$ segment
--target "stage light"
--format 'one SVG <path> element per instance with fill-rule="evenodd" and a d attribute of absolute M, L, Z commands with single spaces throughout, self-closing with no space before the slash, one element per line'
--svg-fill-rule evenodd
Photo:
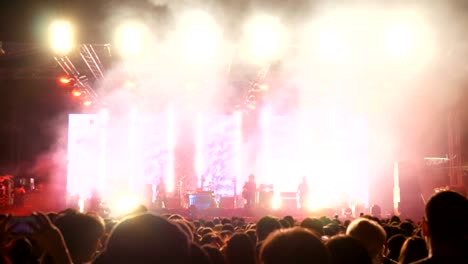
<path fill-rule="evenodd" d="M 126 195 L 117 200 L 117 201 L 114 208 L 117 215 L 124 215 L 130 213 L 137 208 L 139 204 L 138 200 L 135 196 L 131 195 Z"/>
<path fill-rule="evenodd" d="M 78 202 L 79 212 L 82 213 L 85 211 L 85 199 L 81 197 L 78 200 Z"/>
<path fill-rule="evenodd" d="M 389 27 L 386 32 L 384 38 L 384 44 L 386 52 L 390 55 L 394 57 L 401 58 L 407 58 L 409 54 L 414 51 L 415 45 L 414 33 L 407 25 L 401 24 L 396 24 Z"/>
<path fill-rule="evenodd" d="M 124 84 L 125 87 L 129 89 L 133 89 L 137 87 L 137 83 L 134 81 L 130 80 L 126 80 Z"/>
<path fill-rule="evenodd" d="M 195 163 L 194 165 L 197 178 L 197 182 L 199 183 L 198 187 L 203 189 L 203 182 L 202 182 L 204 170 L 204 166 L 203 139 L 203 130 L 204 126 L 203 115 L 199 112 L 196 117 L 196 123 L 195 144 Z"/>
<path fill-rule="evenodd" d="M 318 57 L 322 60 L 328 62 L 334 62 L 332 63 L 342 62 L 346 60 L 349 54 L 349 52 L 345 37 L 338 29 L 333 27 L 328 27 L 330 28 L 325 28 L 321 29 L 319 33 L 318 48 Z"/>
<path fill-rule="evenodd" d="M 107 136 L 108 131 L 107 128 L 109 116 L 109 112 L 106 108 L 99 110 L 99 122 L 102 126 L 99 126 L 99 157 L 98 180 L 98 190 L 104 194 L 106 183 L 107 174 L 108 168 L 107 164 L 108 156 L 107 158 L 108 134 Z"/>
<path fill-rule="evenodd" d="M 72 80 L 73 79 L 67 76 L 63 76 L 59 78 L 59 83 L 63 85 L 66 85 L 71 84 Z"/>
<path fill-rule="evenodd" d="M 287 36 L 286 31 L 279 19 L 271 16 L 262 15 L 255 17 L 248 22 L 245 27 L 244 30 L 248 50 L 248 54 L 253 60 L 264 61 L 273 60 L 278 58 L 287 44 Z"/>
<path fill-rule="evenodd" d="M 262 91 L 267 91 L 269 88 L 268 84 L 259 84 L 258 87 L 259 90 Z"/>
<path fill-rule="evenodd" d="M 221 30 L 212 17 L 205 13 L 200 11 L 190 11 L 182 14 L 179 20 L 178 30 L 180 32 L 178 41 L 184 55 L 184 59 L 189 61 L 189 62 L 198 64 L 208 62 L 212 60 L 218 52 L 221 45 Z"/>
<path fill-rule="evenodd" d="M 235 126 L 235 144 L 234 142 L 235 150 L 235 173 L 238 175 L 242 175 L 243 162 L 242 163 L 243 155 L 242 149 L 243 145 L 243 114 L 239 107 L 236 106 L 236 109 L 233 114 L 234 114 Z M 237 190 L 242 190 L 242 181 L 239 180 L 235 181 L 235 182 Z"/>
<path fill-rule="evenodd" d="M 279 196 L 275 195 L 272 199 L 271 201 L 271 205 L 273 210 L 277 210 L 281 208 L 281 198 Z"/>
<path fill-rule="evenodd" d="M 250 103 L 246 105 L 247 108 L 251 110 L 255 110 L 256 109 L 256 105 L 254 103 Z"/>
<path fill-rule="evenodd" d="M 351 9 L 346 11 L 339 9 L 326 12 L 312 21 L 306 23 L 299 38 L 301 54 L 308 63 L 312 63 L 340 64 L 349 60 L 355 40 L 363 37 L 358 31 L 361 26 L 358 18 L 356 18 L 355 10 Z"/>
<path fill-rule="evenodd" d="M 75 80 L 69 76 L 63 75 L 65 76 L 60 76 L 58 79 L 58 83 L 63 86 L 68 86 L 74 83 Z"/>
<path fill-rule="evenodd" d="M 141 24 L 133 22 L 128 22 L 123 24 L 119 27 L 117 31 L 116 42 L 116 46 L 121 56 L 128 58 L 133 57 L 139 56 L 142 50 L 144 37 L 145 33 L 144 26 Z"/>
<path fill-rule="evenodd" d="M 92 103 L 93 102 L 89 100 L 85 100 L 83 103 L 84 106 L 90 106 Z"/>
<path fill-rule="evenodd" d="M 391 17 L 387 23 L 383 38 L 385 53 L 392 59 L 408 61 L 425 61 L 432 56 L 434 46 L 434 42 L 430 30 L 428 23 L 419 13 L 406 11 L 398 13 Z"/>
<path fill-rule="evenodd" d="M 54 52 L 58 54 L 65 55 L 69 53 L 72 49 L 74 44 L 73 31 L 71 26 L 68 22 L 62 21 L 58 21 L 53 23 L 50 27 L 50 40 L 51 46 Z"/>
<path fill-rule="evenodd" d="M 78 97 L 82 95 L 82 91 L 78 89 L 74 89 L 72 92 L 72 94 L 74 97 Z"/>
<path fill-rule="evenodd" d="M 176 115 L 174 107 L 169 106 L 167 110 L 167 130 L 168 164 L 166 172 L 167 177 L 166 178 L 166 190 L 171 193 L 175 191 L 175 158 L 176 136 L 175 138 L 176 130 Z"/>

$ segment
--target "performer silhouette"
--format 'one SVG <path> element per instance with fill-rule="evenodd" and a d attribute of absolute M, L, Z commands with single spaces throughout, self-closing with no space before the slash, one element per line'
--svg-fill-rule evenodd
<path fill-rule="evenodd" d="M 256 189 L 255 177 L 252 173 L 250 176 L 249 174 L 249 180 L 246 182 L 245 183 L 243 187 L 243 197 L 246 201 L 245 206 L 245 208 L 250 209 L 255 207 Z"/>
<path fill-rule="evenodd" d="M 157 194 L 156 199 L 156 203 L 159 209 L 160 208 L 167 208 L 167 197 L 166 186 L 164 182 L 164 180 L 161 176 L 160 181 L 156 189 Z"/>

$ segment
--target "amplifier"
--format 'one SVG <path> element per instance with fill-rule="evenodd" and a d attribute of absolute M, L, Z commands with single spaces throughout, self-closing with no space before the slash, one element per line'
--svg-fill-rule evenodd
<path fill-rule="evenodd" d="M 210 208 L 214 203 L 212 192 L 200 192 L 202 193 L 190 194 L 189 195 L 189 206 L 194 206 L 198 209 L 202 209 L 202 210 Z"/>
<path fill-rule="evenodd" d="M 297 209 L 297 203 L 296 192 L 282 192 L 280 193 L 281 203 L 281 208 L 286 209 Z"/>

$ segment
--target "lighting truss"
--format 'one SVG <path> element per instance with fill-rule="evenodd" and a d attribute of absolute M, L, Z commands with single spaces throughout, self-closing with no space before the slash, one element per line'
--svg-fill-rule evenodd
<path fill-rule="evenodd" d="M 60 67 L 64 74 L 65 74 L 76 80 L 75 87 L 82 90 L 88 95 L 90 100 L 94 103 L 100 104 L 104 103 L 98 94 L 97 89 L 94 84 L 105 78 L 106 70 L 103 59 L 103 56 L 112 57 L 111 48 L 111 44 L 81 44 L 76 51 L 79 51 L 79 57 L 72 53 L 67 55 L 54 56 L 56 62 Z M 248 111 L 253 111 L 246 108 L 252 102 L 248 100 L 253 95 L 257 96 L 257 101 L 253 103 L 260 104 L 262 100 L 261 95 L 257 90 L 257 85 L 265 82 L 270 69 L 270 63 L 265 63 L 258 66 L 256 77 L 252 80 L 247 80 L 248 86 L 247 92 L 243 96 L 240 106 L 244 108 Z M 231 74 L 231 69 L 236 52 L 234 48 L 226 67 L 227 74 Z"/>
<path fill-rule="evenodd" d="M 96 50 L 98 48 L 105 51 L 110 56 L 110 44 L 81 44 L 79 51 L 79 57 L 89 71 L 88 75 L 84 73 L 75 65 L 79 62 L 74 59 L 70 59 L 69 55 L 55 56 L 54 58 L 57 63 L 65 74 L 75 79 L 77 88 L 79 88 L 86 92 L 89 97 L 89 99 L 95 103 L 102 103 L 97 93 L 90 80 L 91 77 L 96 81 L 104 78 L 104 68 L 100 58 Z"/>

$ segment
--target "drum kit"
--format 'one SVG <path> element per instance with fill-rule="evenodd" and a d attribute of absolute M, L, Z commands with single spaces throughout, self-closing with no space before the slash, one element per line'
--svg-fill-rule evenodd
<path fill-rule="evenodd" d="M 201 209 L 207 209 L 204 207 L 214 208 L 212 207 L 217 207 L 217 203 L 215 198 L 214 189 L 211 185 L 207 188 L 198 188 L 196 189 L 190 186 L 190 184 L 185 180 L 187 176 L 183 176 L 182 178 L 178 180 L 177 185 L 177 197 L 179 200 L 179 206 L 182 208 L 190 208 L 191 206 L 202 207 Z"/>

